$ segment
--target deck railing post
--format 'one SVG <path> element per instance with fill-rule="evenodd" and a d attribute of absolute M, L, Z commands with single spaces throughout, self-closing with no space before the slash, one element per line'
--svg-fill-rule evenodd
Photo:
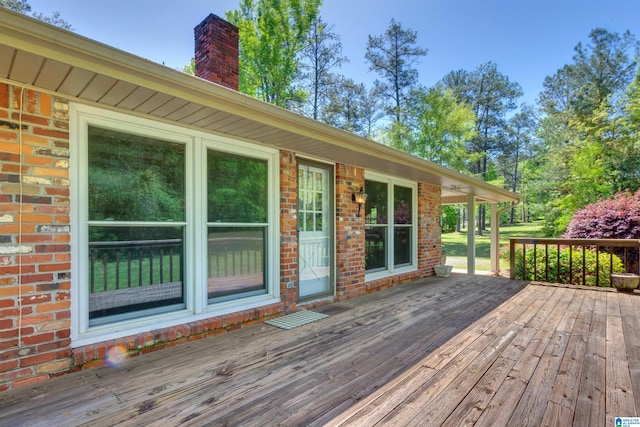
<path fill-rule="evenodd" d="M 516 242 L 514 239 L 510 239 L 510 244 L 509 248 L 510 248 L 509 254 L 510 262 L 510 280 L 514 280 L 516 276 L 516 270 L 515 272 L 516 265 L 515 252 Z"/>

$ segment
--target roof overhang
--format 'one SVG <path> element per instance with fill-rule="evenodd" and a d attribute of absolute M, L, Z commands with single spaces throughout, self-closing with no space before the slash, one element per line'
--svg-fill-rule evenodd
<path fill-rule="evenodd" d="M 161 65 L 19 14 L 0 8 L 0 73 L 0 80 L 54 94 L 74 101 L 88 103 L 214 133 L 259 143 L 311 157 L 355 166 L 442 187 L 441 203 L 465 203 L 471 195 L 478 203 L 516 201 L 520 197 L 513 193 L 439 165 L 291 112 L 218 85 Z"/>

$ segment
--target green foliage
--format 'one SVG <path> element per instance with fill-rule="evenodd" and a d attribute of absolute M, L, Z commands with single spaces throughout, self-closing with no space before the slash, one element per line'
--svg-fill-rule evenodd
<path fill-rule="evenodd" d="M 564 66 L 555 75 L 544 79 L 544 90 L 540 96 L 540 108 L 547 116 L 541 121 L 540 136 L 545 146 L 545 160 L 541 162 L 540 187 L 539 194 L 548 207 L 547 228 L 552 235 L 562 234 L 573 213 L 587 205 L 608 197 L 619 191 L 634 191 L 640 187 L 640 158 L 637 119 L 634 123 L 634 111 L 637 111 L 638 101 L 634 88 L 638 83 L 628 86 L 637 70 L 636 57 L 639 45 L 628 31 L 621 35 L 598 28 L 589 33 L 590 42 L 585 45 L 578 43 L 572 63 Z"/>
<path fill-rule="evenodd" d="M 537 154 L 537 140 L 535 137 L 535 133 L 537 126 L 537 120 L 533 108 L 527 105 L 522 105 L 519 112 L 512 116 L 507 122 L 507 126 L 503 144 L 504 149 L 497 157 L 497 161 L 501 174 L 505 180 L 505 186 L 513 191 L 522 193 L 523 188 L 522 186 L 523 176 L 526 171 L 526 162 Z M 515 211 L 511 212 L 510 223 L 515 223 Z"/>
<path fill-rule="evenodd" d="M 392 19 L 387 30 L 380 36 L 373 36 L 369 35 L 365 57 L 370 64 L 369 69 L 379 74 L 383 79 L 375 81 L 376 93 L 389 100 L 390 104 L 388 110 L 389 114 L 394 117 L 396 122 L 401 122 L 402 115 L 409 90 L 417 83 L 418 73 L 414 66 L 420 58 L 427 54 L 427 50 L 415 46 L 417 38 L 417 31 L 402 28 L 401 24 Z"/>
<path fill-rule="evenodd" d="M 318 18 L 321 0 L 242 0 L 239 10 L 227 12 L 226 19 L 239 28 L 240 42 L 240 91 L 254 97 L 285 108 L 292 102 L 298 102 L 302 94 L 292 85 L 299 69 L 299 52 L 308 44 L 308 33 L 313 23 Z"/>
<path fill-rule="evenodd" d="M 332 27 L 326 25 L 320 17 L 312 23 L 309 35 L 309 42 L 301 52 L 300 75 L 298 79 L 302 84 L 308 94 L 309 100 L 302 111 L 317 121 L 321 112 L 328 100 L 331 89 L 342 80 L 331 71 L 338 67 L 349 60 L 342 55 L 342 45 L 338 34 L 332 32 Z"/>
<path fill-rule="evenodd" d="M 209 152 L 208 159 L 208 181 L 207 185 L 208 197 L 208 222 L 244 223 L 267 223 L 268 194 L 267 187 L 267 177 L 268 169 L 266 161 L 259 160 L 223 153 Z"/>
<path fill-rule="evenodd" d="M 457 214 L 457 209 L 453 206 L 446 205 L 442 207 L 442 219 L 441 224 L 443 233 L 453 232 L 456 230 Z"/>
<path fill-rule="evenodd" d="M 365 127 L 363 112 L 363 104 L 364 100 L 367 95 L 363 84 L 358 84 L 350 79 L 338 79 L 331 87 L 328 91 L 328 103 L 322 114 L 322 121 L 327 124 L 347 131 L 356 134 L 362 135 Z"/>
<path fill-rule="evenodd" d="M 412 90 L 405 112 L 405 122 L 394 122 L 386 135 L 387 144 L 419 157 L 444 165 L 459 171 L 465 170 L 465 164 L 474 158 L 465 151 L 465 143 L 476 136 L 476 125 L 475 116 L 470 108 L 456 100 L 451 90 L 440 86 L 436 86 L 427 90 L 422 88 Z"/>
<path fill-rule="evenodd" d="M 185 154 L 183 145 L 114 131 L 105 130 L 89 126 L 89 219 L 94 220 L 163 222 L 168 221 L 184 221 L 185 177 Z"/>
<path fill-rule="evenodd" d="M 37 12 L 33 12 L 31 6 L 27 0 L 0 0 L 0 6 L 21 14 L 27 15 L 41 21 L 58 27 L 69 31 L 73 31 L 73 27 L 68 22 L 61 18 L 59 12 L 54 12 L 50 17 Z"/>
<path fill-rule="evenodd" d="M 534 252 L 533 246 L 527 246 L 523 257 L 522 246 L 519 246 L 515 255 L 516 279 L 523 280 L 537 280 L 555 283 L 581 285 L 584 273 L 586 286 L 595 286 L 598 279 L 598 286 L 605 287 L 610 287 L 610 274 L 624 271 L 623 263 L 617 255 L 612 255 L 602 252 L 597 256 L 595 250 L 564 247 L 548 247 L 548 252 L 544 252 L 546 248 L 538 246 Z M 503 261 L 509 262 L 508 251 Z M 525 267 L 523 273 L 523 260 Z"/>
<path fill-rule="evenodd" d="M 192 58 L 190 62 L 186 65 L 184 66 L 182 71 L 187 74 L 194 75 L 195 75 L 195 58 Z"/>
<path fill-rule="evenodd" d="M 470 152 L 478 155 L 476 160 L 471 164 L 469 170 L 485 179 L 489 161 L 497 152 L 504 149 L 500 144 L 502 140 L 501 136 L 506 130 L 507 125 L 505 119 L 506 114 L 516 108 L 516 100 L 522 96 L 522 90 L 519 84 L 511 81 L 507 76 L 498 71 L 496 64 L 489 62 L 479 66 L 475 71 L 469 72 L 462 70 L 452 72 L 443 77 L 442 84 L 453 92 L 457 100 L 470 106 L 476 117 L 476 136 L 468 141 L 465 148 Z"/>

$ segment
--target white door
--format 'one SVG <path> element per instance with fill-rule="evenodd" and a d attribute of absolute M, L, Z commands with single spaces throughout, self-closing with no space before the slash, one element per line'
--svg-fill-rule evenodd
<path fill-rule="evenodd" d="M 299 297 L 303 299 L 332 293 L 332 268 L 333 264 L 332 235 L 333 216 L 332 211 L 332 169 L 316 165 L 300 163 L 298 167 L 298 255 L 299 277 Z"/>

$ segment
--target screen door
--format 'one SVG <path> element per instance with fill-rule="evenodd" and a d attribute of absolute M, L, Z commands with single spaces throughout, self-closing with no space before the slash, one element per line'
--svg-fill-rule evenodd
<path fill-rule="evenodd" d="M 333 217 L 332 212 L 332 168 L 320 165 L 300 163 L 298 169 L 298 255 L 299 277 L 299 297 L 303 299 L 333 293 L 332 276 L 333 257 L 332 240 Z"/>

